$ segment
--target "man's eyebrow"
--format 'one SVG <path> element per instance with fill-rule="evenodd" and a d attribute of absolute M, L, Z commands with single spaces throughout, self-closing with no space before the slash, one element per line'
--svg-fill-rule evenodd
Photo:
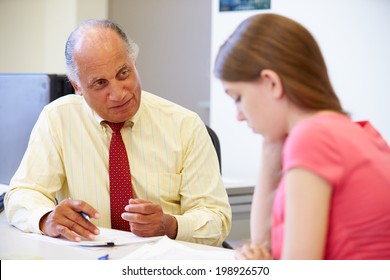
<path fill-rule="evenodd" d="M 130 70 L 130 65 L 128 63 L 124 63 L 124 64 L 120 66 L 117 68 L 117 72 L 118 72 L 123 69 L 125 68 L 129 68 Z"/>

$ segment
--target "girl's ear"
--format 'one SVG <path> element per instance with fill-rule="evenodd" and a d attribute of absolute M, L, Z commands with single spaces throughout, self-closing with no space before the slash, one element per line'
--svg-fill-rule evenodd
<path fill-rule="evenodd" d="M 264 69 L 263 71 L 262 69 L 260 76 L 263 80 L 268 82 L 268 83 L 271 88 L 273 96 L 278 99 L 282 98 L 284 95 L 283 89 L 283 85 L 279 75 L 275 72 L 272 70 L 268 69 Z"/>

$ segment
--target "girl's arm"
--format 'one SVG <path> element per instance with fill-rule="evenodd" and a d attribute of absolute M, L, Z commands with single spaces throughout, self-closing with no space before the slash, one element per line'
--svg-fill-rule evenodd
<path fill-rule="evenodd" d="M 299 168 L 295 168 L 287 172 L 285 180 L 286 186 L 285 230 L 282 253 L 282 259 L 323 259 L 324 256 L 328 226 L 332 186 L 323 178 L 305 169 Z"/>
<path fill-rule="evenodd" d="M 261 161 L 259 177 L 255 188 L 252 202 L 250 226 L 251 226 L 251 237 L 252 245 L 257 246 L 261 245 L 270 251 L 271 247 L 271 237 L 272 215 L 272 207 L 274 199 L 274 195 L 281 177 L 282 165 L 281 161 L 282 155 L 283 142 L 271 142 L 264 139 L 262 153 L 262 161 Z"/>
<path fill-rule="evenodd" d="M 271 259 L 271 239 L 272 211 L 275 192 L 278 186 L 281 177 L 282 167 L 282 155 L 283 141 L 277 142 L 271 142 L 267 140 L 263 140 L 262 156 L 259 175 L 252 201 L 250 226 L 251 234 L 251 245 L 245 245 L 237 251 L 235 255 L 237 259 Z"/>

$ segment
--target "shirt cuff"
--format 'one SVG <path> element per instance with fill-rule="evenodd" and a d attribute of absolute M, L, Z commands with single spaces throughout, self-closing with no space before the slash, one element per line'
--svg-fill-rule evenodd
<path fill-rule="evenodd" d="M 181 215 L 172 215 L 176 218 L 178 227 L 177 231 L 176 240 L 185 241 L 190 241 L 193 239 L 194 231 L 193 227 L 191 224 L 191 220 Z"/>
<path fill-rule="evenodd" d="M 46 214 L 54 210 L 55 209 L 44 207 L 46 208 L 41 208 L 33 213 L 31 216 L 31 220 L 30 227 L 31 232 L 40 234 L 44 235 L 44 234 L 40 229 L 39 224 L 42 217 Z"/>

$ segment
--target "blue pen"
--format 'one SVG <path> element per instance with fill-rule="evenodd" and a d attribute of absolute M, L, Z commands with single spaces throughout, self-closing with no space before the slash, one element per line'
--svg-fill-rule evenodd
<path fill-rule="evenodd" d="M 83 212 L 80 212 L 80 215 L 85 219 L 88 221 L 90 221 L 90 219 L 89 215 Z M 73 198 L 70 197 L 67 199 L 71 200 Z"/>
<path fill-rule="evenodd" d="M 0 214 L 4 209 L 4 198 L 6 193 L 4 192 L 0 197 Z"/>
<path fill-rule="evenodd" d="M 107 255 L 104 255 L 98 258 L 98 260 L 109 260 L 109 254 L 105 254 Z"/>
<path fill-rule="evenodd" d="M 89 215 L 83 212 L 80 212 L 81 216 L 85 219 L 89 221 L 90 221 L 90 219 Z"/>

